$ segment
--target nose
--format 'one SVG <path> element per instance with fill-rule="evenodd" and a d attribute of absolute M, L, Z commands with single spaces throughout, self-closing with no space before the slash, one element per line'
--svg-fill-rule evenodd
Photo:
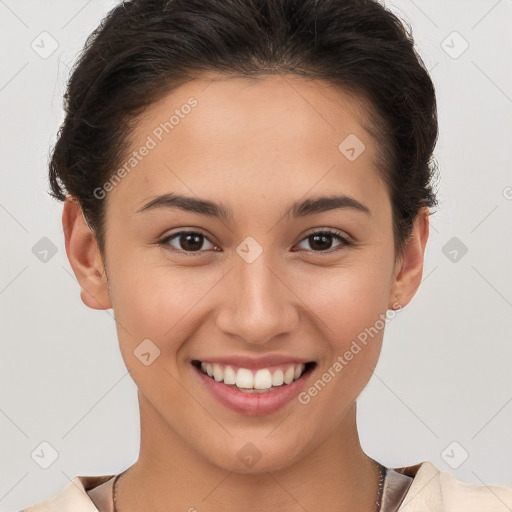
<path fill-rule="evenodd" d="M 216 324 L 219 329 L 225 333 L 241 338 L 247 343 L 254 345 L 260 345 L 267 344 L 276 337 L 292 333 L 297 327 L 299 320 L 298 306 L 300 301 L 293 291 L 293 284 L 287 281 L 286 273 L 274 266 L 264 251 L 253 263 L 248 263 L 241 258 L 235 259 L 234 266 L 224 283 L 225 290 L 217 310 Z"/>

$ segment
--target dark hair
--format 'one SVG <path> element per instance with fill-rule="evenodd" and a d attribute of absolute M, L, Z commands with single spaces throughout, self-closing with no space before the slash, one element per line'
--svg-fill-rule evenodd
<path fill-rule="evenodd" d="M 79 201 L 86 220 L 94 232 L 100 251 L 104 255 L 105 202 L 92 192 L 108 181 L 125 157 L 130 145 L 130 134 L 144 109 L 184 83 L 201 76 L 201 72 L 213 71 L 222 74 L 248 77 L 272 73 L 289 73 L 327 81 L 362 99 L 371 131 L 378 143 L 382 178 L 388 186 L 393 212 L 393 227 L 396 255 L 401 253 L 420 208 L 437 205 L 432 183 L 437 170 L 432 154 L 438 135 L 436 103 L 434 86 L 419 55 L 415 51 L 411 28 L 375 0 L 134 0 L 121 3 L 110 11 L 88 38 L 83 50 L 72 71 L 64 98 L 65 118 L 52 151 L 49 167 L 50 196 L 63 201 L 66 193 Z"/>

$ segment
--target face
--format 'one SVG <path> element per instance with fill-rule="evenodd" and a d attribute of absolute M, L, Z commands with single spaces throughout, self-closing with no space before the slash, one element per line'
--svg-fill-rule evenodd
<path fill-rule="evenodd" d="M 106 187 L 106 271 L 110 291 L 102 306 L 114 308 L 122 356 L 139 390 L 142 424 L 163 436 L 164 432 L 215 465 L 236 472 L 256 472 L 284 467 L 300 460 L 342 427 L 348 411 L 369 380 L 380 353 L 385 312 L 396 302 L 399 265 L 395 262 L 390 196 L 377 171 L 377 144 L 363 126 L 364 112 L 353 98 L 325 83 L 289 76 L 267 76 L 256 80 L 210 77 L 188 83 L 151 106 L 140 119 L 130 142 L 135 155 L 116 184 Z M 151 207 L 147 205 L 166 193 L 175 199 L 159 200 Z M 254 467 L 247 463 L 247 456 L 261 459 Z"/>

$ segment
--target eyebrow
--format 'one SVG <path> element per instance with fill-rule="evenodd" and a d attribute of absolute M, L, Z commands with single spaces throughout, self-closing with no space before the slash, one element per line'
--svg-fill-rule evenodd
<path fill-rule="evenodd" d="M 137 210 L 136 213 L 147 212 L 153 210 L 164 208 L 179 209 L 189 212 L 229 221 L 233 219 L 233 213 L 231 209 L 222 203 L 216 203 L 209 200 L 196 198 L 174 193 L 159 195 Z M 294 202 L 286 211 L 285 217 L 299 218 L 324 212 L 337 209 L 359 211 L 371 216 L 371 212 L 369 208 L 354 198 L 346 195 L 332 195 L 309 198 L 301 201 Z"/>

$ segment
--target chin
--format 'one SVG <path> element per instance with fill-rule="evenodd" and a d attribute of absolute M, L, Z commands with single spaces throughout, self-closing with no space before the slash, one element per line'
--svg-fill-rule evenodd
<path fill-rule="evenodd" d="M 289 467 L 301 457 L 296 445 L 290 443 L 287 447 L 280 443 L 277 447 L 275 442 L 269 442 L 269 440 L 262 439 L 258 442 L 245 441 L 232 443 L 231 446 L 236 445 L 240 445 L 240 449 L 233 451 L 231 448 L 228 455 L 224 452 L 211 454 L 207 457 L 212 464 L 226 471 L 241 474 L 252 474 L 254 475 L 277 471 Z"/>

